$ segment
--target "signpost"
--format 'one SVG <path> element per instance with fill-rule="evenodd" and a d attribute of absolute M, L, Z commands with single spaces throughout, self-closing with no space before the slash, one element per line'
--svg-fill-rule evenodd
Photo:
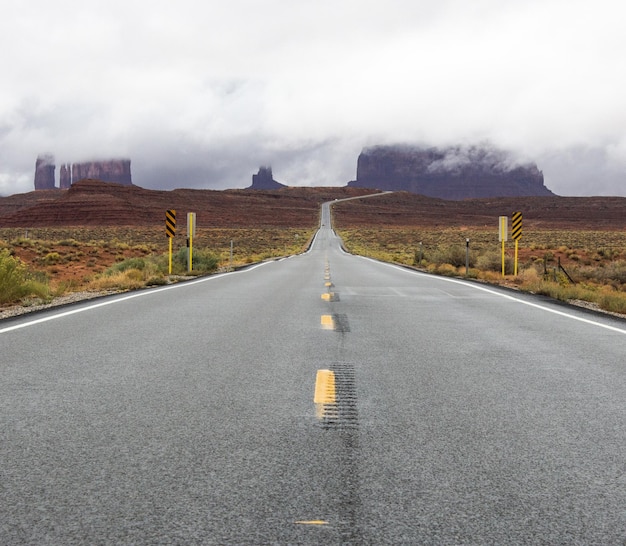
<path fill-rule="evenodd" d="M 502 276 L 505 277 L 505 243 L 508 239 L 508 216 L 499 216 L 499 239 L 502 244 Z"/>
<path fill-rule="evenodd" d="M 190 273 L 193 269 L 193 238 L 195 237 L 196 219 L 196 213 L 190 211 L 187 215 L 187 225 L 188 247 L 188 270 Z"/>
<path fill-rule="evenodd" d="M 176 227 L 176 212 L 173 208 L 169 210 L 166 210 L 166 234 L 169 240 L 169 274 L 172 275 L 172 242 L 175 235 Z"/>
<path fill-rule="evenodd" d="M 512 237 L 515 241 L 515 248 L 514 271 L 514 275 L 517 276 L 518 272 L 518 244 L 519 240 L 522 236 L 522 212 L 514 212 L 512 215 Z"/>

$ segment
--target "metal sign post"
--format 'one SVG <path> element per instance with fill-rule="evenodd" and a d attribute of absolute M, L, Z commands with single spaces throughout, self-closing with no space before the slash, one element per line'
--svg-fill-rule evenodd
<path fill-rule="evenodd" d="M 502 244 L 502 276 L 505 277 L 505 243 L 508 239 L 508 216 L 499 216 L 499 239 Z"/>
<path fill-rule="evenodd" d="M 195 237 L 196 219 L 196 213 L 191 212 L 187 214 L 187 224 L 188 246 L 188 272 L 192 272 L 193 268 L 193 238 Z"/>

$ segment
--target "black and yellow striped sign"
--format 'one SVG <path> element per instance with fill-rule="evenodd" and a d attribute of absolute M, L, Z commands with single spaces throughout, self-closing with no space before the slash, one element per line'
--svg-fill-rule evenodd
<path fill-rule="evenodd" d="M 519 240 L 522 236 L 522 212 L 514 212 L 512 215 L 512 238 L 515 240 Z"/>
<path fill-rule="evenodd" d="M 176 230 L 176 210 L 166 210 L 166 229 L 167 237 L 174 237 Z"/>

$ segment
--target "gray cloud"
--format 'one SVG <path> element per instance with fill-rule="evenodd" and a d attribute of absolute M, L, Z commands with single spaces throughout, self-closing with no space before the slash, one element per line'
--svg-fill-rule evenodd
<path fill-rule="evenodd" d="M 234 0 L 228 2 L 184 0 L 174 3 L 161 0 L 58 2 L 35 0 L 10 5 L 0 20 L 0 46 L 6 53 L 0 60 L 0 195 L 32 190 L 35 159 L 39 153 L 54 152 L 58 163 L 110 157 L 131 157 L 134 182 L 148 188 L 197 187 L 246 187 L 260 164 L 271 164 L 277 180 L 292 185 L 341 185 L 354 178 L 358 154 L 363 146 L 399 142 L 465 146 L 486 141 L 513 151 L 522 160 L 534 160 L 545 173 L 547 187 L 562 195 L 625 194 L 626 154 L 623 53 L 626 48 L 618 0 L 599 0 L 592 5 L 581 0 L 530 0 L 523 2 L 492 0 L 356 0 L 305 2 Z"/>

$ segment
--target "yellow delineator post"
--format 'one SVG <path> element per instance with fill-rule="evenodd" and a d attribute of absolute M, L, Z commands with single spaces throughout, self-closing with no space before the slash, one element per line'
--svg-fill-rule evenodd
<path fill-rule="evenodd" d="M 193 267 L 193 239 L 195 235 L 196 221 L 196 213 L 191 212 L 187 214 L 187 224 L 188 244 L 189 248 L 188 255 L 188 271 L 192 273 Z"/>
<path fill-rule="evenodd" d="M 522 212 L 514 212 L 512 215 L 512 237 L 515 241 L 515 248 L 514 271 L 514 275 L 517 276 L 518 272 L 518 244 L 519 240 L 522 236 Z"/>
<path fill-rule="evenodd" d="M 172 275 L 172 242 L 175 235 L 176 227 L 176 212 L 174 209 L 166 210 L 166 234 L 169 240 L 169 274 Z"/>
<path fill-rule="evenodd" d="M 508 239 L 508 216 L 499 216 L 499 239 L 502 244 L 502 276 L 505 277 L 505 243 Z"/>

